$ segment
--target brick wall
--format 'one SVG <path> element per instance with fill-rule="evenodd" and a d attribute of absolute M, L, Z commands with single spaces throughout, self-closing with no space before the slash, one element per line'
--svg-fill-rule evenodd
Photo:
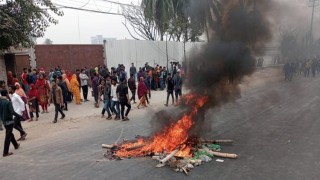
<path fill-rule="evenodd" d="M 6 68 L 4 58 L 1 54 L 0 56 L 0 80 L 4 80 L 7 81 L 6 70 Z"/>
<path fill-rule="evenodd" d="M 45 68 L 46 71 L 48 71 L 52 68 L 59 66 L 63 69 L 70 70 L 80 69 L 84 67 L 94 67 L 98 65 L 104 65 L 103 50 L 103 45 L 36 45 L 35 50 L 36 62 L 37 68 Z"/>

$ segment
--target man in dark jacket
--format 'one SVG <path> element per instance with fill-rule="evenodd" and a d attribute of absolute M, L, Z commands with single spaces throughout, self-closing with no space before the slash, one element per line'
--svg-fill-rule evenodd
<path fill-rule="evenodd" d="M 137 71 L 136 66 L 135 68 L 134 64 L 133 62 L 130 68 L 130 72 L 129 70 L 131 76 L 132 73 L 133 75 L 136 80 Z"/>
<path fill-rule="evenodd" d="M 106 110 L 108 114 L 107 120 L 111 120 L 112 118 L 112 116 L 110 112 L 111 106 L 111 80 L 110 76 L 107 76 L 106 79 L 106 83 L 104 89 L 103 95 L 104 107 L 102 111 L 102 116 L 103 118 Z"/>
<path fill-rule="evenodd" d="M 120 103 L 121 109 L 121 116 L 123 121 L 127 121 L 129 120 L 128 115 L 131 109 L 131 107 L 129 99 L 128 90 L 128 86 L 126 84 L 126 79 L 124 78 L 122 78 L 120 79 L 121 83 L 122 84 L 118 85 L 116 92 Z M 125 105 L 127 108 L 125 115 L 124 113 L 125 109 Z"/>
<path fill-rule="evenodd" d="M 99 107 L 98 101 L 100 97 L 98 97 L 99 91 L 98 89 L 99 85 L 99 78 L 98 76 L 94 71 L 93 75 L 92 84 L 92 88 L 95 101 L 95 107 L 99 108 L 97 107 Z"/>
<path fill-rule="evenodd" d="M 53 82 L 52 80 L 52 85 L 51 94 L 49 98 L 49 103 L 53 103 L 55 107 L 55 115 L 53 123 L 57 123 L 58 113 L 59 111 L 62 117 L 59 119 L 63 119 L 65 118 L 65 114 L 62 112 L 61 107 L 63 107 L 64 104 L 63 99 L 63 94 L 61 88 L 57 85 L 55 79 Z"/>
<path fill-rule="evenodd" d="M 174 83 L 170 73 L 169 72 L 168 77 L 166 81 L 167 85 L 167 100 L 165 106 L 168 106 L 169 97 L 171 94 L 172 100 L 172 105 L 174 105 L 174 98 L 173 94 L 174 88 Z"/>
<path fill-rule="evenodd" d="M 13 154 L 12 152 L 9 152 L 10 142 L 12 143 L 15 149 L 18 149 L 20 145 L 21 144 L 18 144 L 12 132 L 13 131 L 14 123 L 13 116 L 15 116 L 21 118 L 22 118 L 22 116 L 16 113 L 13 109 L 12 103 L 6 98 L 8 95 L 8 91 L 6 90 L 1 90 L 0 105 L 0 119 L 3 123 L 4 126 L 6 130 L 5 140 L 4 144 L 3 157 L 9 156 Z"/>
<path fill-rule="evenodd" d="M 128 81 L 128 85 L 130 90 L 132 94 L 132 96 L 130 100 L 131 101 L 133 100 L 135 105 L 136 101 L 135 100 L 136 88 L 137 90 L 136 83 L 134 74 L 131 74 L 129 79 Z"/>
<path fill-rule="evenodd" d="M 173 79 L 174 81 L 174 87 L 176 99 L 176 104 L 178 101 L 178 97 L 181 97 L 182 95 L 182 79 L 180 75 L 180 72 L 177 72 Z"/>

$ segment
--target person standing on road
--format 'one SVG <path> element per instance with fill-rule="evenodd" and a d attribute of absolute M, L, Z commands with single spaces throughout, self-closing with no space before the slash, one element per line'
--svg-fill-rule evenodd
<path fill-rule="evenodd" d="M 3 153 L 3 157 L 5 157 L 9 156 L 13 154 L 12 152 L 9 152 L 10 142 L 12 143 L 15 149 L 18 149 L 20 145 L 21 144 L 18 144 L 15 138 L 13 132 L 12 134 L 13 129 L 15 122 L 14 124 L 13 116 L 17 116 L 18 118 L 22 118 L 22 116 L 16 113 L 13 108 L 12 104 L 7 97 L 8 95 L 8 91 L 6 90 L 1 90 L 0 95 L 1 93 L 0 102 L 0 119 L 2 122 L 6 130 L 4 145 Z"/>
<path fill-rule="evenodd" d="M 103 89 L 103 91 L 101 87 L 101 92 L 103 96 L 104 106 L 102 112 L 102 116 L 103 118 L 106 110 L 108 114 L 107 120 L 111 120 L 112 118 L 111 111 L 110 113 L 111 102 L 111 98 L 110 100 L 111 94 L 111 85 L 110 78 L 108 75 L 106 78 L 105 84 Z M 102 86 L 104 81 L 104 79 L 102 82 Z"/>
<path fill-rule="evenodd" d="M 22 88 L 21 88 L 19 83 L 16 83 L 15 86 L 15 88 L 13 88 L 15 93 L 20 96 L 24 103 L 25 108 L 24 109 L 23 114 L 22 112 L 23 120 L 29 120 L 29 116 L 27 108 L 26 109 L 27 98 L 26 94 Z"/>
<path fill-rule="evenodd" d="M 2 90 L 6 90 L 6 85 L 5 81 L 1 80 L 0 81 L 0 93 Z M 2 124 L 3 124 L 1 120 L 0 121 L 0 131 L 4 130 L 3 129 Z M 12 87 L 15 85 L 11 86 Z M 0 96 L 1 98 L 1 94 Z"/>
<path fill-rule="evenodd" d="M 82 69 L 80 75 L 79 73 L 80 83 L 82 88 L 84 100 L 85 102 L 88 101 L 88 83 L 89 77 L 86 75 L 85 70 Z"/>
<path fill-rule="evenodd" d="M 163 91 L 164 89 L 164 79 L 165 73 L 163 69 L 161 67 L 160 75 L 159 76 L 160 90 Z"/>
<path fill-rule="evenodd" d="M 68 111 L 67 101 L 68 93 L 68 88 L 67 83 L 63 80 L 62 76 L 59 76 L 58 79 L 58 84 L 62 91 L 63 96 L 63 100 L 64 106 L 63 110 Z"/>
<path fill-rule="evenodd" d="M 98 108 L 99 106 L 98 101 L 100 97 L 98 97 L 99 95 L 99 89 L 98 91 L 99 83 L 99 79 L 97 73 L 94 72 L 93 75 L 92 82 L 92 86 L 93 94 L 95 102 L 95 107 Z"/>
<path fill-rule="evenodd" d="M 126 79 L 124 78 L 120 78 L 121 83 L 120 84 L 117 88 L 116 92 L 120 103 L 121 109 L 121 115 L 122 121 L 127 121 L 129 120 L 128 115 L 131 109 L 130 101 L 128 91 L 128 86 L 126 84 Z M 125 109 L 125 105 L 127 108 L 125 115 L 124 113 Z"/>
<path fill-rule="evenodd" d="M 119 101 L 117 93 L 117 81 L 115 77 L 113 80 L 112 78 L 111 84 L 112 82 L 111 89 L 111 107 L 112 111 L 116 114 L 115 120 L 120 120 L 120 114 Z"/>
<path fill-rule="evenodd" d="M 30 90 L 28 94 L 28 98 L 29 112 L 31 118 L 30 121 L 33 121 L 34 115 L 33 113 L 36 113 L 36 118 L 35 120 L 37 121 L 39 117 L 39 107 L 40 97 L 36 87 L 34 84 L 31 84 L 30 86 Z"/>
<path fill-rule="evenodd" d="M 62 117 L 59 119 L 64 119 L 65 117 L 65 115 L 62 110 L 61 107 L 63 107 L 64 102 L 63 101 L 63 94 L 61 89 L 57 84 L 55 80 L 53 82 L 52 80 L 52 85 L 51 94 L 49 98 L 49 106 L 51 102 L 52 103 L 53 103 L 55 107 L 55 115 L 53 123 L 57 123 L 58 113 L 60 113 Z"/>
<path fill-rule="evenodd" d="M 136 97 L 135 99 L 136 93 L 136 88 L 137 90 L 135 78 L 134 74 L 131 74 L 129 79 L 128 81 L 128 85 L 130 90 L 132 94 L 132 98 L 131 96 L 130 101 L 134 100 L 133 101 L 135 105 L 136 102 Z"/>
<path fill-rule="evenodd" d="M 40 104 L 42 108 L 42 114 L 46 112 L 47 114 L 48 112 L 48 100 L 50 88 L 48 82 L 44 77 L 44 74 L 42 73 L 40 73 L 39 78 L 36 82 L 36 87 L 38 91 L 40 98 Z"/>
<path fill-rule="evenodd" d="M 148 91 L 149 99 L 151 99 L 151 83 L 152 75 L 151 77 L 149 72 L 147 72 L 147 76 L 145 80 L 145 84 L 147 87 Z M 146 99 L 147 101 L 149 100 L 147 99 Z"/>
<path fill-rule="evenodd" d="M 28 93 L 29 89 L 28 78 L 28 69 L 27 68 L 23 68 L 23 72 L 21 76 L 22 82 L 22 86 L 25 92 Z"/>
<path fill-rule="evenodd" d="M 71 91 L 73 95 L 75 101 L 77 105 L 80 105 L 81 103 L 80 90 L 79 86 L 80 87 L 79 83 L 77 79 L 77 75 L 75 73 L 74 75 L 73 73 L 72 78 L 70 82 L 70 85 Z"/>
<path fill-rule="evenodd" d="M 138 97 L 140 101 L 137 107 L 139 109 L 141 104 L 142 105 L 145 107 L 147 107 L 146 102 L 146 98 L 148 91 L 146 84 L 145 86 L 144 78 L 142 77 L 140 77 L 140 80 L 138 86 Z"/>
<path fill-rule="evenodd" d="M 66 74 L 63 74 L 62 76 L 63 82 L 64 80 L 67 86 L 68 91 L 66 100 L 67 102 L 71 102 L 72 101 L 71 90 L 70 81 L 68 79 Z"/>
<path fill-rule="evenodd" d="M 21 120 L 26 120 L 22 118 L 19 117 L 22 117 L 24 112 L 25 112 L 26 108 L 25 102 L 22 99 L 16 92 L 15 88 L 14 86 L 10 92 L 10 94 L 12 94 L 11 100 L 13 108 L 16 113 L 20 115 L 21 116 L 14 116 L 14 130 L 15 128 L 18 132 L 19 131 L 21 137 L 18 140 L 18 141 L 23 140 L 26 138 L 27 134 L 24 130 L 21 124 Z"/>
<path fill-rule="evenodd" d="M 176 103 L 178 103 L 178 98 L 182 96 L 182 79 L 180 75 L 180 73 L 178 70 L 177 72 L 174 78 L 173 77 L 174 85 L 175 95 L 176 99 Z"/>
<path fill-rule="evenodd" d="M 134 67 L 134 63 L 132 63 L 129 71 L 130 75 L 134 74 L 133 75 L 133 76 L 136 81 L 137 75 L 137 70 L 135 66 Z"/>
<path fill-rule="evenodd" d="M 167 85 L 167 100 L 165 106 L 168 106 L 169 97 L 171 94 L 172 100 L 172 105 L 174 105 L 174 98 L 173 94 L 174 88 L 174 83 L 170 73 L 169 72 L 168 77 L 166 81 Z"/>

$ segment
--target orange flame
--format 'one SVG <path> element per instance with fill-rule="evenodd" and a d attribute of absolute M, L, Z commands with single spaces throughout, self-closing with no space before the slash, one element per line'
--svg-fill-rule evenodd
<path fill-rule="evenodd" d="M 189 132 L 193 125 L 192 119 L 197 113 L 199 108 L 203 107 L 206 103 L 208 101 L 208 97 L 199 97 L 194 94 L 187 94 L 183 98 L 185 105 L 192 105 L 191 112 L 182 116 L 182 118 L 176 122 L 164 128 L 162 132 L 157 134 L 153 137 L 147 142 L 142 139 L 138 139 L 138 141 L 134 143 L 126 143 L 121 145 L 119 150 L 116 152 L 116 156 L 121 157 L 135 157 L 144 156 L 150 153 L 161 153 L 165 152 L 169 153 L 173 151 L 179 147 L 179 150 L 176 156 L 183 157 L 191 157 L 191 151 L 192 147 L 186 144 L 189 137 Z M 139 146 L 143 147 L 131 150 L 128 150 L 128 148 L 138 147 Z"/>

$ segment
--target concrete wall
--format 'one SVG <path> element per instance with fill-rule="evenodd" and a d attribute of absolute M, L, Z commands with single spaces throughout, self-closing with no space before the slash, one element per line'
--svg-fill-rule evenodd
<path fill-rule="evenodd" d="M 0 80 L 4 80 L 7 81 L 6 70 L 6 68 L 4 58 L 1 54 L 0 56 Z"/>
<path fill-rule="evenodd" d="M 167 42 L 163 41 L 131 40 L 112 40 L 107 42 L 105 48 L 107 60 L 108 67 L 117 67 L 118 64 L 123 64 L 127 67 L 130 67 L 131 63 L 135 63 L 136 67 L 143 67 L 147 61 L 151 66 L 155 66 L 157 63 L 161 66 L 167 66 L 166 43 Z M 184 44 L 181 42 L 168 42 L 167 47 L 168 45 L 168 50 L 169 62 L 172 61 L 179 62 L 183 62 L 184 56 Z M 200 49 L 204 43 L 193 43 L 187 42 L 186 45 L 187 59 L 188 57 L 188 53 L 193 49 Z"/>

